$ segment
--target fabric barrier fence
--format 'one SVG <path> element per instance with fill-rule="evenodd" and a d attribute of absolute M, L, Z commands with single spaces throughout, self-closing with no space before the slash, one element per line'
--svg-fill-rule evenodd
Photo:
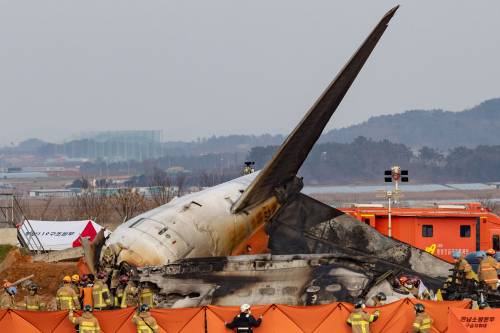
<path fill-rule="evenodd" d="M 453 308 L 448 315 L 448 332 L 452 333 L 473 333 L 477 332 L 486 333 L 496 333 L 500 332 L 500 309 L 492 310 L 481 310 L 481 311 L 465 309 Z"/>
<path fill-rule="evenodd" d="M 381 310 L 380 318 L 372 324 L 370 332 L 377 333 L 381 332 L 402 333 L 411 332 L 413 320 L 415 319 L 414 304 L 418 302 L 425 304 L 426 312 L 435 320 L 431 331 L 435 333 L 488 332 L 500 332 L 500 310 L 467 310 L 471 303 L 467 301 L 446 302 L 420 301 L 410 299 L 405 299 L 376 308 L 365 309 L 372 314 L 375 309 Z M 263 316 L 262 325 L 253 331 L 257 333 L 350 333 L 351 329 L 345 322 L 353 308 L 352 303 L 337 303 L 315 306 L 262 305 L 252 306 L 252 314 L 256 317 Z M 207 333 L 232 332 L 223 325 L 231 321 L 239 311 L 238 307 L 209 306 L 197 308 L 167 309 L 154 309 L 150 312 L 156 319 L 162 333 Z M 0 310 L 0 332 L 19 333 L 55 333 L 74 332 L 74 327 L 67 318 L 67 311 L 35 312 L 16 310 Z M 131 320 L 136 310 L 135 308 L 94 312 L 103 333 L 132 333 L 137 331 Z"/>

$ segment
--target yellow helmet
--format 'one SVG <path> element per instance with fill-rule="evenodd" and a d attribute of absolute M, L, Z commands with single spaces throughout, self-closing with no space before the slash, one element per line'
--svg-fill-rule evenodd
<path fill-rule="evenodd" d="M 66 276 L 64 276 L 63 281 L 63 282 L 68 283 L 72 282 L 71 281 L 71 277 L 68 275 Z"/>
<path fill-rule="evenodd" d="M 75 274 L 71 276 L 71 277 L 72 282 L 76 282 L 75 283 L 80 281 L 80 276 L 77 274 Z"/>

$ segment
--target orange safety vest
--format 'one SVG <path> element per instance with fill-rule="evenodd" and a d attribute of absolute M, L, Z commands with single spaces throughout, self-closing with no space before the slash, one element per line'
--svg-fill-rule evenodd
<path fill-rule="evenodd" d="M 92 286 L 88 286 L 86 287 L 82 287 L 80 291 L 80 296 L 82 299 L 82 307 L 85 307 L 85 305 L 89 305 L 93 308 L 94 307 L 93 302 L 93 297 L 92 292 L 93 288 Z"/>

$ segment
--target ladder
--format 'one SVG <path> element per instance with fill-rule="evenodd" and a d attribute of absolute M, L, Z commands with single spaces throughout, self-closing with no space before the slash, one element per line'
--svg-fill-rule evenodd
<path fill-rule="evenodd" d="M 12 219 L 12 223 L 17 229 L 17 236 L 20 246 L 32 252 L 39 253 L 45 252 L 43 245 L 33 229 L 31 224 L 28 218 L 27 219 L 20 204 L 16 197 L 13 194 L 12 199 L 13 204 L 18 212 L 20 217 L 19 220 L 20 221 L 19 225 L 14 225 L 14 219 Z"/>

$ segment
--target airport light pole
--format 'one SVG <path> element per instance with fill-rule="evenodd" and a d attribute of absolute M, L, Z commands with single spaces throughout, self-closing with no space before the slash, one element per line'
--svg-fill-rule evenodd
<path fill-rule="evenodd" d="M 388 236 L 392 238 L 392 206 L 393 202 L 397 203 L 402 195 L 401 191 L 399 188 L 399 182 L 408 182 L 408 170 L 401 170 L 400 166 L 394 165 L 396 166 L 392 166 L 390 170 L 384 170 L 384 182 L 394 182 L 395 184 L 394 189 L 390 190 L 383 190 L 381 195 L 388 200 Z"/>

